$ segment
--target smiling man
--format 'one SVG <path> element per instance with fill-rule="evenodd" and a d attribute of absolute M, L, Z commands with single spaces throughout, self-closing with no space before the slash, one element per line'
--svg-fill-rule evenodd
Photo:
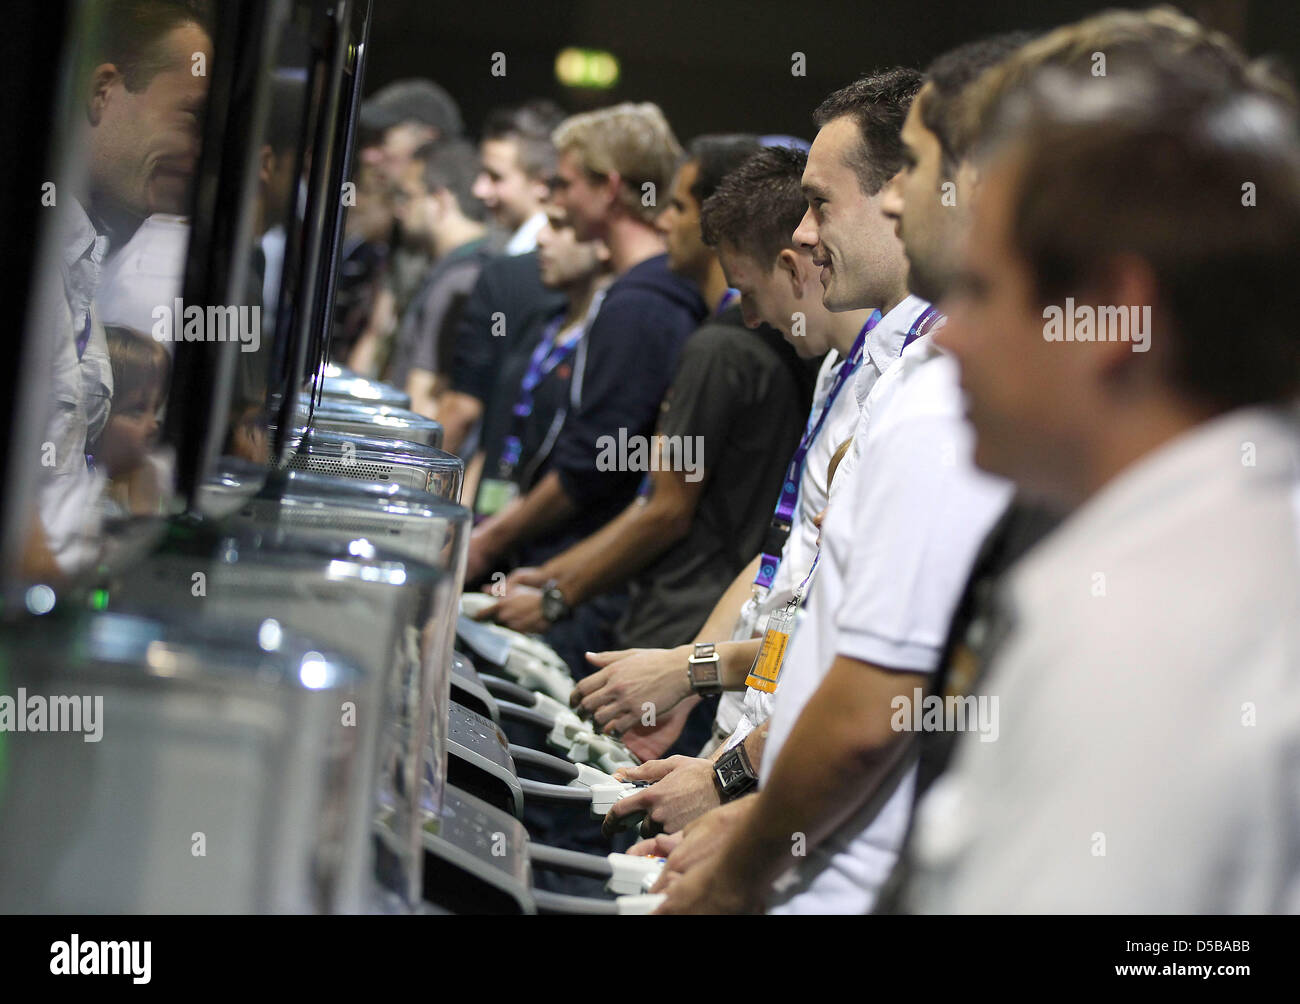
<path fill-rule="evenodd" d="M 549 197 L 549 182 L 554 170 L 556 153 L 550 135 L 563 119 L 563 113 L 551 101 L 537 100 L 512 109 L 499 109 L 487 118 L 480 143 L 480 167 L 474 182 L 473 193 L 490 211 L 495 221 L 509 236 L 503 252 L 513 256 L 528 253 L 537 248 L 537 236 L 546 223 L 545 205 Z"/>
<path fill-rule="evenodd" d="M 198 156 L 208 75 L 194 71 L 212 63 L 212 49 L 201 6 L 154 0 L 113 0 L 99 5 L 101 30 L 89 40 L 88 64 L 78 87 L 84 132 L 74 137 L 87 168 L 84 190 L 58 203 L 62 248 L 62 307 L 39 321 L 47 330 L 53 359 L 50 414 L 45 441 L 53 445 L 53 466 L 41 466 L 37 516 L 24 549 L 24 573 L 49 579 L 75 571 L 94 559 L 98 545 L 97 503 L 103 483 L 87 466 L 86 453 L 106 424 L 112 399 L 113 382 L 103 327 L 92 303 L 100 287 L 106 254 L 126 241 L 151 213 L 187 213 L 191 180 Z"/>

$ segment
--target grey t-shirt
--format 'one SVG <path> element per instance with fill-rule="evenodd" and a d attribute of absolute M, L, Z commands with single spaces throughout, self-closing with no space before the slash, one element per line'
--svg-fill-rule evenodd
<path fill-rule="evenodd" d="M 403 315 L 395 339 L 393 351 L 384 378 L 396 387 L 403 388 L 412 369 L 447 373 L 450 363 L 450 344 L 459 315 L 490 253 L 486 239 L 479 239 L 460 246 L 447 254 L 434 265 Z"/>

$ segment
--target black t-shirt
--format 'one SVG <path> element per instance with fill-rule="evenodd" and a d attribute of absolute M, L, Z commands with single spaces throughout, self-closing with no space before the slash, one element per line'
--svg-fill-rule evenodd
<path fill-rule="evenodd" d="M 631 587 L 631 603 L 617 630 L 619 647 L 670 647 L 691 641 L 728 585 L 758 551 L 775 507 L 784 474 L 808 416 L 803 367 L 777 331 L 766 326 L 752 332 L 743 325 L 740 308 L 734 306 L 693 333 L 682 352 L 674 380 L 663 402 L 656 434 L 667 437 L 689 437 L 695 454 L 682 438 L 680 456 L 690 477 L 702 472 L 704 487 L 688 533 L 634 578 Z"/>
<path fill-rule="evenodd" d="M 483 267 L 460 316 L 453 350 L 450 375 L 452 390 L 475 397 L 484 404 L 484 440 L 490 440 L 501 434 L 502 411 L 512 407 L 518 380 L 511 384 L 502 378 L 507 361 L 522 358 L 524 366 L 542 330 L 537 318 L 549 317 L 566 305 L 564 293 L 544 287 L 540 278 L 537 255 L 534 251 L 526 255 L 497 257 Z"/>

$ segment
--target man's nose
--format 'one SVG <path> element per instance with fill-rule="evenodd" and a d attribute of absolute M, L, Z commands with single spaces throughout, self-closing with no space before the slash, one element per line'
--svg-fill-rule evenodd
<path fill-rule="evenodd" d="M 881 210 L 888 218 L 901 218 L 904 208 L 904 204 L 902 192 L 902 172 L 898 172 L 886 185 L 881 197 Z"/>
<path fill-rule="evenodd" d="M 793 234 L 793 240 L 796 245 L 810 249 L 816 248 L 819 238 L 816 224 L 812 217 L 811 209 L 808 209 Z"/>

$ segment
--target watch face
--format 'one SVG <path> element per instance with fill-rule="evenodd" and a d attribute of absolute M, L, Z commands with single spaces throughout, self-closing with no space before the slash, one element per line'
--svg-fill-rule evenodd
<path fill-rule="evenodd" d="M 553 621 L 560 619 L 563 615 L 565 606 L 564 602 L 553 590 L 548 590 L 542 595 L 541 606 L 542 615 L 548 620 Z"/>
<path fill-rule="evenodd" d="M 744 777 L 744 772 L 736 757 L 728 756 L 716 765 L 718 774 L 724 787 L 729 787 L 739 779 Z"/>
<path fill-rule="evenodd" d="M 719 679 L 719 660 L 715 658 L 701 661 L 691 661 L 693 679 L 699 684 L 713 684 Z"/>

